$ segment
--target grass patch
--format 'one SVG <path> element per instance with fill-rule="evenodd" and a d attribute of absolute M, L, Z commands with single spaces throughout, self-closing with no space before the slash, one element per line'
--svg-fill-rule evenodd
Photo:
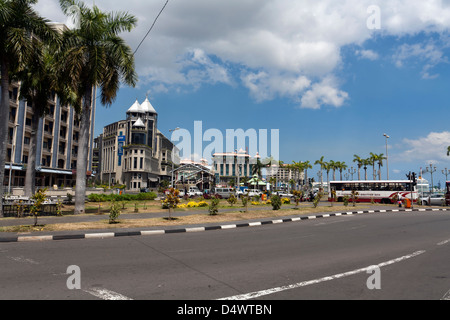
<path fill-rule="evenodd" d="M 0 232 L 34 232 L 67 231 L 125 228 L 138 228 L 175 226 L 182 225 L 210 224 L 245 220 L 286 217 L 291 215 L 293 216 L 323 213 L 337 211 L 357 211 L 367 209 L 368 206 L 361 205 L 354 207 L 335 206 L 333 207 L 325 206 L 314 208 L 307 206 L 300 206 L 296 208 L 282 208 L 275 211 L 270 207 L 257 210 L 250 210 L 246 213 L 242 207 L 235 210 L 227 211 L 219 211 L 217 215 L 210 215 L 206 213 L 196 214 L 180 217 L 173 217 L 170 219 L 167 217 L 160 218 L 132 219 L 128 219 L 121 214 L 121 219 L 117 220 L 115 224 L 110 224 L 108 219 L 88 222 L 60 223 L 41 225 L 35 228 L 32 226 L 13 226 L 0 228 Z M 134 211 L 134 206 L 130 205 L 130 211 Z M 160 210 L 166 213 L 167 210 Z"/>

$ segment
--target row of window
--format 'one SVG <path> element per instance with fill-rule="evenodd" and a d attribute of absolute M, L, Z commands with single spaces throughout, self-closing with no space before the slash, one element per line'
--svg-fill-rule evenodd
<path fill-rule="evenodd" d="M 348 183 L 342 182 L 344 183 L 332 183 L 331 188 L 335 190 L 340 190 L 345 191 L 349 190 L 364 191 L 411 191 L 411 184 L 406 182 L 398 183 Z"/>

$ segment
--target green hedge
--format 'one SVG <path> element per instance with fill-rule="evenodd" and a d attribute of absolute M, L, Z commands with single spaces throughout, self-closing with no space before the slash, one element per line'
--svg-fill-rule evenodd
<path fill-rule="evenodd" d="M 120 195 L 114 194 L 90 194 L 87 199 L 91 202 L 99 202 L 120 201 L 135 201 L 150 200 L 154 200 L 157 196 L 157 194 L 153 192 L 148 192 L 150 193 L 128 194 L 124 194 Z"/>

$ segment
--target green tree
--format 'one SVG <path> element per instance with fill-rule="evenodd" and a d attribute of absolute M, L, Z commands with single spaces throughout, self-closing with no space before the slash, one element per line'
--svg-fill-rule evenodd
<path fill-rule="evenodd" d="M 41 39 L 47 39 L 51 38 L 52 29 L 47 24 L 49 21 L 39 16 L 32 6 L 37 3 L 37 0 L 0 0 L 0 76 L 1 80 L 0 85 L 1 89 L 0 114 L 0 186 L 4 186 L 4 170 L 5 166 L 8 140 L 9 102 L 9 88 L 11 81 L 10 75 L 16 72 L 25 69 L 29 63 L 30 56 L 34 49 L 33 47 L 31 33 Z M 0 200 L 3 196 L 3 188 L 0 188 Z M 2 206 L 0 206 L 0 217 L 3 216 Z"/>
<path fill-rule="evenodd" d="M 28 155 L 28 160 L 25 178 L 25 183 L 24 192 L 25 196 L 30 197 L 35 191 L 37 133 L 40 120 L 49 112 L 48 107 L 48 99 L 53 93 L 57 93 L 61 103 L 59 104 L 64 105 L 69 102 L 75 106 L 77 100 L 73 99 L 63 82 L 57 80 L 57 76 L 54 68 L 55 64 L 53 53 L 57 48 L 59 44 L 58 32 L 54 31 L 52 38 L 45 41 L 33 37 L 32 41 L 34 49 L 30 57 L 28 67 L 18 72 L 16 76 L 17 80 L 21 81 L 20 94 L 20 99 L 24 99 L 32 107 L 33 111 L 31 122 L 31 126 L 30 147 Z"/>
<path fill-rule="evenodd" d="M 361 180 L 360 170 L 363 166 L 363 160 L 365 159 L 363 159 L 359 156 L 355 154 L 354 157 L 353 162 L 357 163 L 358 171 L 358 180 Z"/>
<path fill-rule="evenodd" d="M 48 189 L 40 189 L 30 198 L 35 201 L 34 202 L 30 210 L 35 219 L 34 227 L 38 226 L 37 225 L 38 220 L 38 216 L 42 213 L 44 201 L 46 200 L 46 190 Z"/>
<path fill-rule="evenodd" d="M 338 169 L 340 173 L 340 178 L 341 182 L 343 180 L 343 176 L 342 176 L 344 169 L 345 171 L 348 167 L 345 162 L 343 162 L 337 161 L 336 164 L 337 171 Z"/>
<path fill-rule="evenodd" d="M 79 150 L 78 154 L 75 201 L 75 214 L 85 213 L 85 195 L 88 152 L 89 131 L 91 124 L 92 103 L 94 90 L 99 87 L 102 105 L 110 106 L 115 99 L 121 82 L 134 87 L 137 81 L 134 63 L 134 57 L 131 49 L 118 34 L 125 31 L 129 32 L 136 26 L 136 18 L 126 13 L 103 12 L 95 5 L 91 8 L 87 7 L 82 1 L 74 0 L 60 0 L 61 7 L 65 15 L 78 19 L 79 28 L 68 30 L 63 33 L 63 39 L 61 49 L 58 56 L 58 64 L 61 76 L 70 83 L 73 90 L 83 101 L 81 110 L 80 125 Z M 74 5 L 78 8 L 76 13 L 73 9 Z"/>
<path fill-rule="evenodd" d="M 316 160 L 314 164 L 316 165 L 320 165 L 321 175 L 321 184 L 323 187 L 323 171 L 326 167 L 327 164 L 325 160 L 324 162 L 324 156 L 323 156 L 318 160 Z"/>
<path fill-rule="evenodd" d="M 365 174 L 365 180 L 367 180 L 367 166 L 370 165 L 371 165 L 371 163 L 370 158 L 366 158 L 368 159 L 362 159 L 362 163 L 361 161 Z"/>

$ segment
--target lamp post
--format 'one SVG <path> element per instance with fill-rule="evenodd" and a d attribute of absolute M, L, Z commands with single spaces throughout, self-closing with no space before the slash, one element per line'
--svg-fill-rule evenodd
<path fill-rule="evenodd" d="M 173 147 L 172 154 L 172 163 L 171 180 L 171 185 L 173 189 L 174 187 L 174 178 L 173 174 L 174 170 L 174 158 L 173 151 L 174 153 L 174 149 Z M 180 129 L 178 126 L 177 128 L 169 130 L 169 132 L 173 132 L 172 133 Z"/>
<path fill-rule="evenodd" d="M 433 191 L 434 186 L 433 181 L 433 174 L 436 170 L 436 166 L 433 166 L 431 162 L 428 168 L 427 166 L 425 172 L 430 172 L 431 176 L 431 194 Z"/>
<path fill-rule="evenodd" d="M 348 173 L 351 175 L 351 179 L 353 182 L 353 177 L 354 175 L 357 171 L 355 168 L 351 167 L 351 169 L 348 169 Z"/>
<path fill-rule="evenodd" d="M 387 174 L 387 180 L 389 180 L 389 173 L 388 156 L 388 139 L 391 137 L 385 133 L 384 134 L 383 136 L 386 138 L 386 158 Z"/>
<path fill-rule="evenodd" d="M 443 171 L 442 169 L 442 173 L 445 175 L 446 179 L 446 183 L 448 179 L 448 176 L 450 173 L 446 167 Z"/>

